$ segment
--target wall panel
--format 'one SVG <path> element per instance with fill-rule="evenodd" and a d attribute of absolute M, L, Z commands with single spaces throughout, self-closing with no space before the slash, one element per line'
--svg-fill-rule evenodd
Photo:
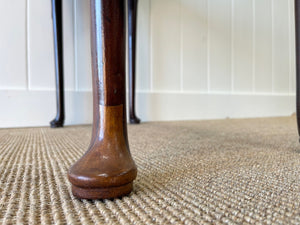
<path fill-rule="evenodd" d="M 27 59 L 26 44 L 27 40 L 26 35 L 26 20 L 27 22 L 26 13 L 26 1 L 22 0 L 11 0 L 9 1 L 0 1 L 0 25 L 1 29 L 0 42 L 0 89 L 26 89 L 27 85 Z"/>
<path fill-rule="evenodd" d="M 137 45 L 136 78 L 136 90 L 151 90 L 151 77 L 150 73 L 151 69 L 150 60 L 150 23 L 150 8 L 151 0 L 140 0 L 138 6 L 138 10 L 137 33 Z"/>
<path fill-rule="evenodd" d="M 54 59 L 53 36 L 52 24 L 51 9 L 51 1 L 47 0 L 28 0 L 28 67 L 28 73 L 29 89 L 40 89 L 38 90 L 47 89 L 54 89 L 55 85 L 55 81 L 54 76 L 55 72 L 54 65 Z"/>
<path fill-rule="evenodd" d="M 181 5 L 181 60 L 182 69 L 181 67 L 182 84 L 183 90 L 190 91 L 208 91 L 207 64 L 207 46 L 208 33 L 207 18 L 208 0 L 181 0 L 182 4 Z"/>
<path fill-rule="evenodd" d="M 74 0 L 75 8 L 75 70 L 76 86 L 75 90 L 92 90 L 91 63 L 91 54 L 90 31 L 90 12 L 89 1 Z"/>
<path fill-rule="evenodd" d="M 63 31 L 64 50 L 63 48 L 64 54 L 64 66 L 65 86 L 66 90 L 75 90 L 76 81 L 75 80 L 75 41 L 74 43 L 75 35 L 74 29 L 75 24 L 75 20 L 74 7 L 75 1 L 73 0 L 63 0 L 63 24 L 64 28 Z"/>
<path fill-rule="evenodd" d="M 295 54 L 296 56 L 295 49 L 295 23 L 294 4 L 294 0 L 288 0 L 289 9 L 288 14 L 289 12 L 289 48 L 290 52 L 289 63 L 290 68 L 289 69 L 290 73 L 289 77 L 290 83 L 290 94 L 295 94 L 296 90 L 296 65 Z"/>
<path fill-rule="evenodd" d="M 255 2 L 255 63 L 255 92 L 263 92 L 272 93 L 272 78 L 273 74 L 272 63 L 273 53 L 272 48 L 273 44 L 272 37 L 272 0 L 254 0 Z"/>
<path fill-rule="evenodd" d="M 289 93 L 289 78 L 290 80 L 289 71 L 289 59 L 290 55 L 289 42 L 289 6 L 286 0 L 273 0 L 273 31 L 273 47 L 274 45 L 273 54 L 273 61 L 274 59 L 273 66 L 273 92 L 278 93 Z"/>
<path fill-rule="evenodd" d="M 152 86 L 153 90 L 180 90 L 181 85 L 180 68 L 180 0 L 151 0 L 151 56 Z"/>
<path fill-rule="evenodd" d="M 137 48 L 137 112 L 142 121 L 163 120 L 206 119 L 233 117 L 237 118 L 244 117 L 278 116 L 289 115 L 295 111 L 295 55 L 294 0 L 139 0 Z M 0 23 L 3 33 L 0 37 L 0 98 L 5 110 L 0 111 L 0 127 L 48 125 L 55 114 L 55 91 L 53 37 L 50 0 L 11 0 L 0 2 Z M 92 108 L 91 81 L 90 26 L 90 12 L 89 1 L 77 0 L 64 0 L 64 55 L 66 98 L 66 118 L 67 124 L 91 123 Z"/>
<path fill-rule="evenodd" d="M 254 74 L 253 53 L 253 4 L 253 0 L 234 0 L 233 11 L 233 35 L 232 39 L 233 47 L 233 69 L 232 73 L 233 81 L 233 90 L 239 92 L 253 92 L 253 78 Z"/>
<path fill-rule="evenodd" d="M 232 39 L 231 41 L 232 33 L 232 26 L 231 22 L 232 12 L 232 0 L 215 0 L 213 1 L 209 1 L 209 14 L 208 18 L 209 24 L 209 76 L 210 81 L 209 84 L 210 85 L 209 89 L 212 91 L 223 92 L 227 92 L 232 90 Z"/>

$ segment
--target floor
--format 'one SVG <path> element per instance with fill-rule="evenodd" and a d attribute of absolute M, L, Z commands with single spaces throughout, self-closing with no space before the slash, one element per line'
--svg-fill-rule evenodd
<path fill-rule="evenodd" d="M 295 116 L 279 118 L 203 121 L 146 123 L 139 125 L 130 125 L 128 129 L 131 151 L 139 170 L 133 193 L 123 199 L 99 201 L 82 201 L 72 197 L 66 174 L 68 169 L 86 150 L 90 140 L 91 126 L 74 126 L 61 129 L 40 128 L 6 129 L 0 130 L 0 223 L 7 224 L 168 224 L 250 224 L 258 222 L 266 224 L 300 224 L 300 146 L 297 135 Z"/>

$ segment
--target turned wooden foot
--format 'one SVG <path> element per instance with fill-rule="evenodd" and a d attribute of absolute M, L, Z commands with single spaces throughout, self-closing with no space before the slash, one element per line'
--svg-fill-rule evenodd
<path fill-rule="evenodd" d="M 72 185 L 72 192 L 76 197 L 84 199 L 102 199 L 119 197 L 127 194 L 132 191 L 133 181 L 136 178 L 137 172 L 136 166 L 131 156 L 127 136 L 126 110 L 125 77 L 125 32 L 124 15 L 125 9 L 124 0 L 91 0 L 92 36 L 93 99 L 93 126 L 92 137 L 89 149 L 83 157 L 73 165 L 69 171 L 68 177 Z"/>
<path fill-rule="evenodd" d="M 136 116 L 135 107 L 135 91 L 136 69 L 136 40 L 137 18 L 137 10 L 138 0 L 128 0 L 128 54 L 129 66 L 128 64 L 129 72 L 129 111 L 130 123 L 135 124 L 136 124 L 140 123 L 140 119 Z"/>
<path fill-rule="evenodd" d="M 65 116 L 64 113 L 64 88 L 63 77 L 64 73 L 63 64 L 63 27 L 62 14 L 63 16 L 62 9 L 62 1 L 60 0 L 52 0 L 52 11 L 53 25 L 54 41 L 55 63 L 56 91 L 57 113 L 55 119 L 53 119 L 50 123 L 51 128 L 63 127 L 64 123 Z"/>

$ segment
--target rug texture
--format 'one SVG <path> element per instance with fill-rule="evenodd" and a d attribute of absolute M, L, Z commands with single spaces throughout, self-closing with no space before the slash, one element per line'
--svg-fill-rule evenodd
<path fill-rule="evenodd" d="M 235 120 L 147 123 L 139 125 L 129 126 L 129 138 L 132 155 L 138 167 L 138 174 L 133 193 L 126 197 L 114 200 L 96 201 L 77 200 L 72 196 L 69 183 L 66 175 L 69 168 L 86 150 L 89 144 L 91 133 L 91 126 L 78 126 L 59 129 L 42 128 L 8 129 L 0 129 L 0 223 L 5 224 L 300 224 L 300 147 L 297 134 L 295 117 L 280 118 Z"/>

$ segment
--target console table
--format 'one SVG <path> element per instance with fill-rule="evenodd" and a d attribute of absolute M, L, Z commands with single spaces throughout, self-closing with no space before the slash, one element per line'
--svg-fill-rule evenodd
<path fill-rule="evenodd" d="M 91 0 L 92 42 L 92 65 L 93 87 L 93 124 L 91 144 L 86 153 L 81 159 L 72 166 L 68 174 L 69 179 L 72 184 L 72 188 L 73 194 L 79 198 L 90 199 L 94 199 L 113 198 L 125 195 L 131 192 L 133 180 L 137 177 L 137 169 L 130 153 L 127 136 L 125 88 L 125 0 Z M 300 105 L 300 14 L 300 0 L 295 0 L 296 38 L 297 82 L 297 119 L 299 131 Z M 129 36 L 129 45 L 131 52 L 129 57 L 131 61 L 131 74 L 134 74 L 135 52 L 135 35 L 136 21 L 135 23 L 137 0 L 128 0 L 129 12 Z M 57 74 L 62 72 L 62 61 L 57 60 Z M 62 11 L 56 0 L 52 0 L 54 8 L 58 7 L 57 12 Z M 59 47 L 62 39 L 58 34 L 56 39 L 56 43 Z M 62 53 L 56 52 L 57 59 L 62 59 Z M 62 86 L 62 80 L 57 79 L 58 88 Z M 54 22 L 62 18 L 54 17 Z M 61 25 L 57 24 L 57 29 L 61 29 Z M 62 98 L 62 92 L 57 96 Z M 130 87 L 134 88 L 134 84 Z M 58 115 L 58 122 L 60 118 Z"/>

